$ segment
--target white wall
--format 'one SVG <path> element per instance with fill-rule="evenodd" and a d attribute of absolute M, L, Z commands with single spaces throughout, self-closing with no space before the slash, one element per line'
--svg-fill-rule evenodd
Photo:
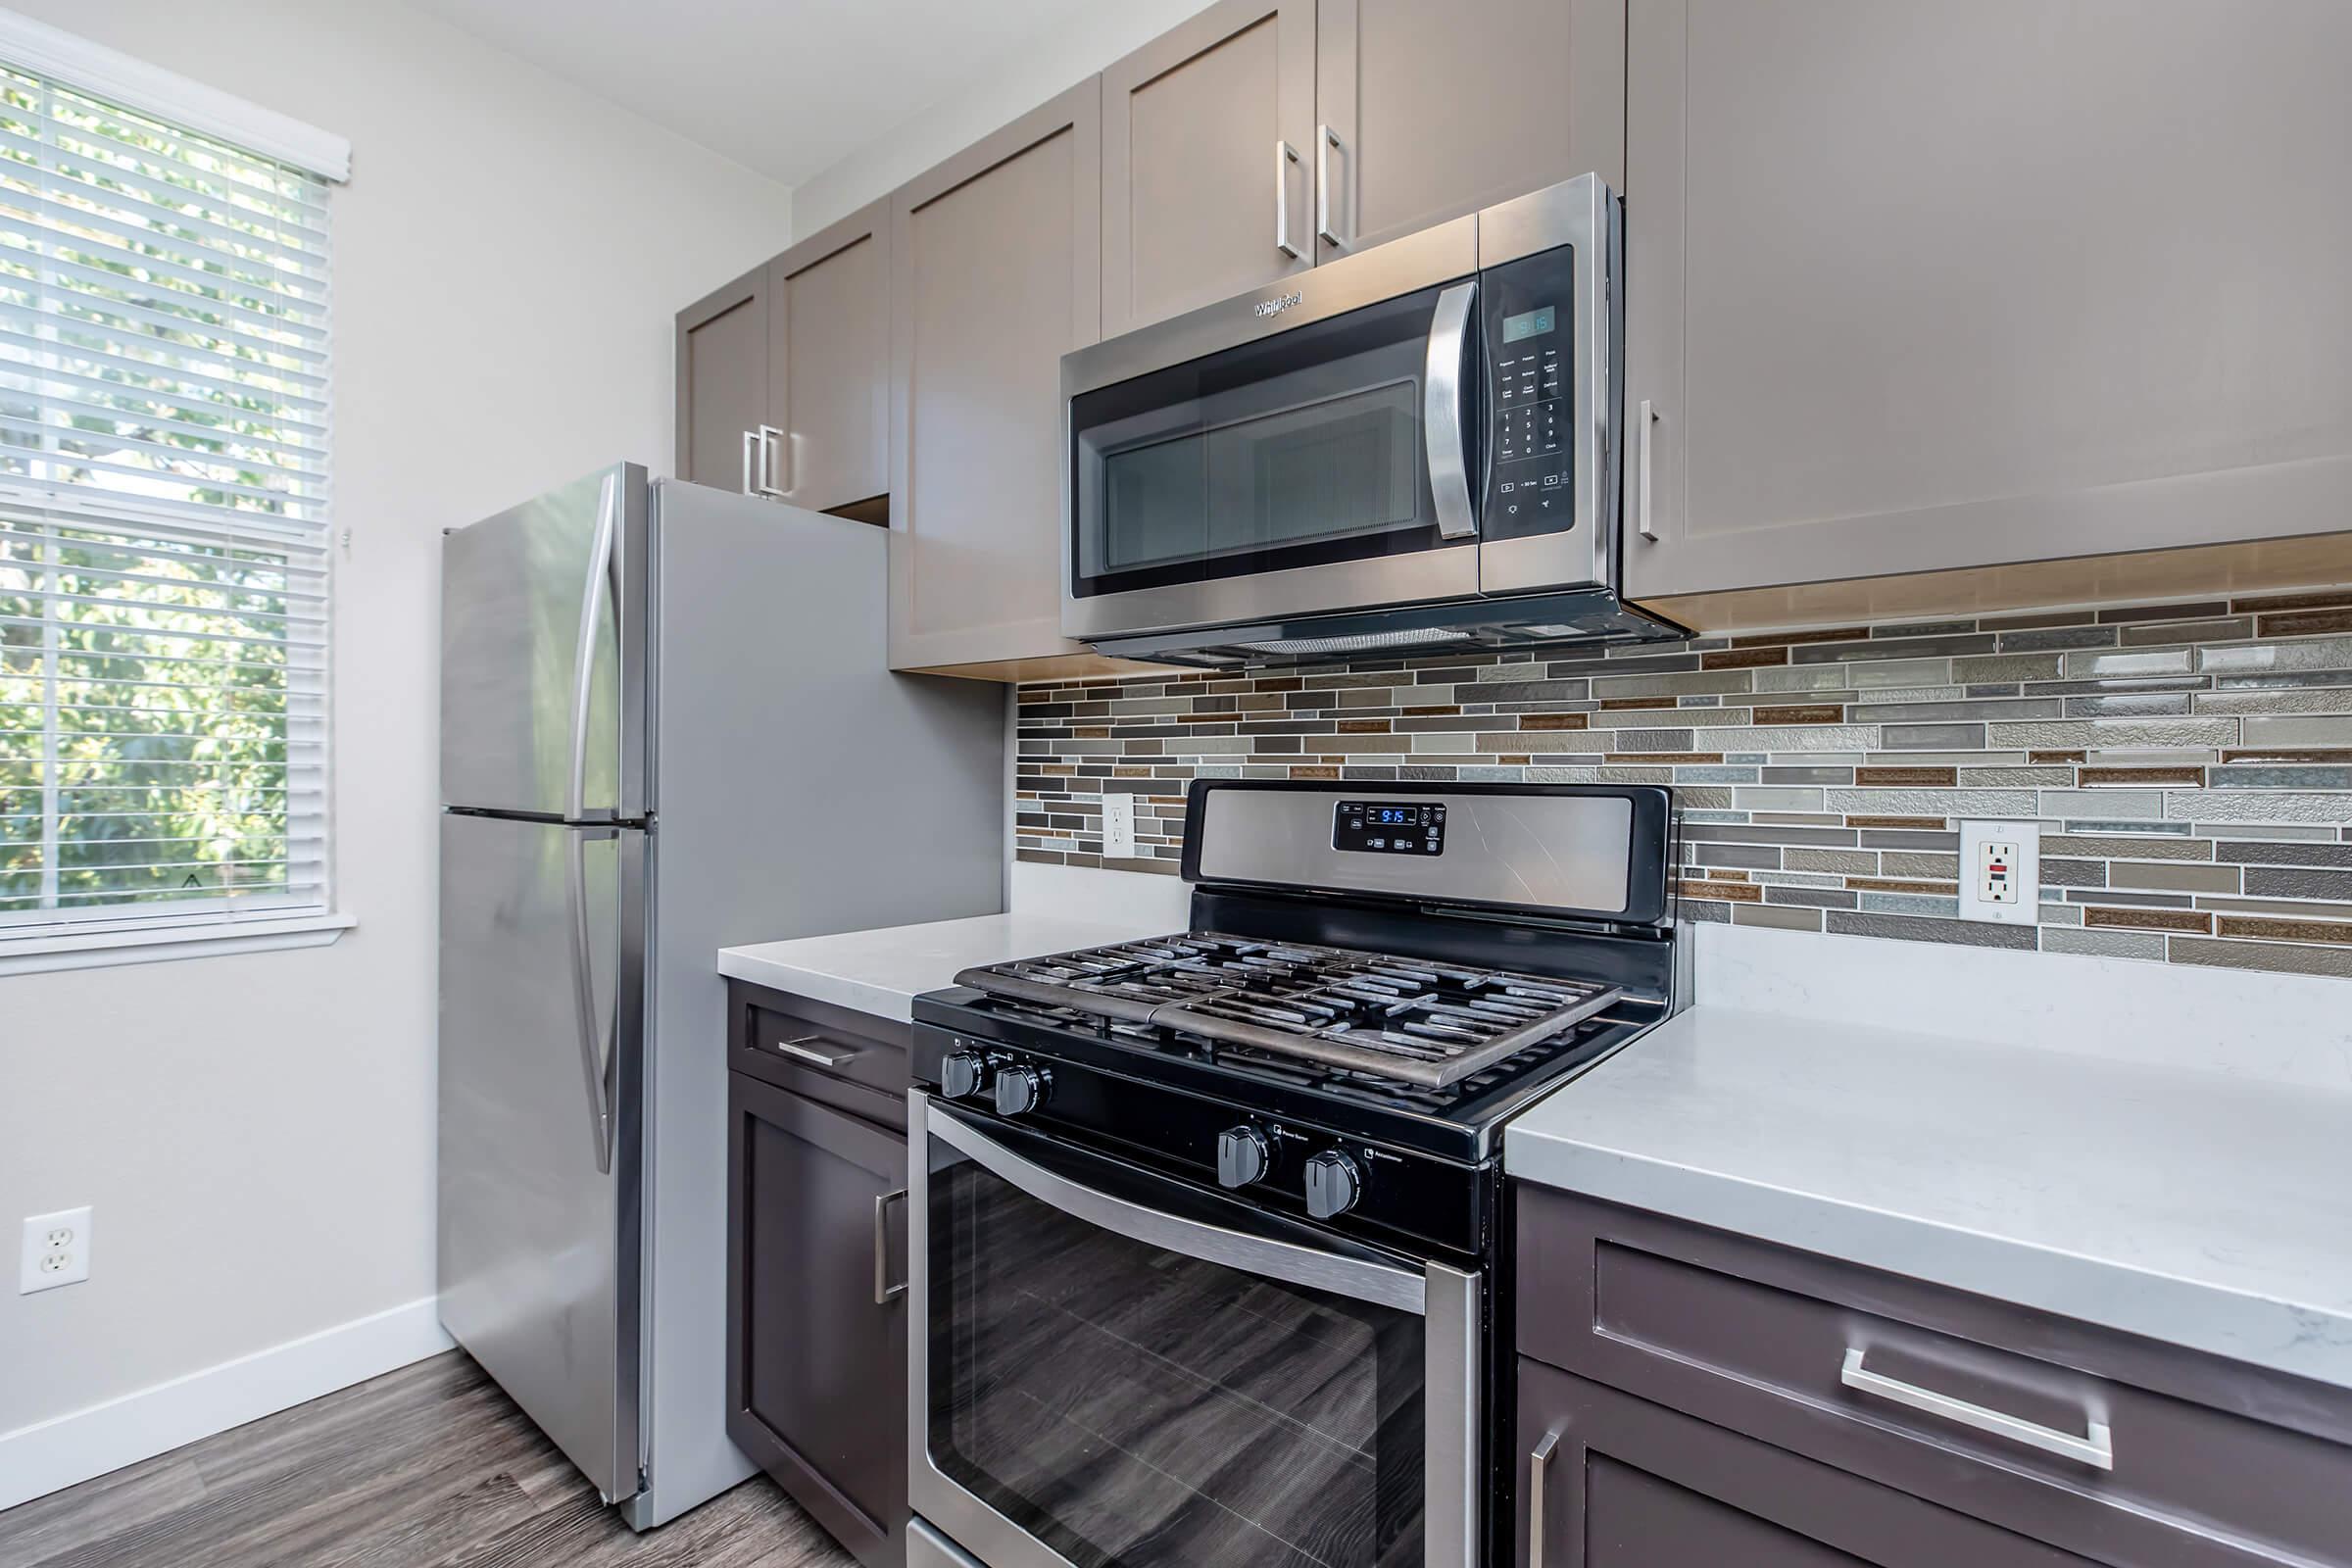
<path fill-rule="evenodd" d="M 402 6 L 224 0 L 11 0 L 21 11 L 351 137 L 355 178 L 334 196 L 335 517 L 354 537 L 339 564 L 335 678 L 340 901 L 361 923 L 326 949 L 0 979 L 0 1222 L 12 1255 L 19 1215 L 95 1203 L 92 1280 L 29 1298 L 0 1287 L 0 1473 L 13 1429 L 429 1297 L 433 1287 L 437 533 L 620 457 L 670 466 L 672 312 L 784 245 L 792 193 Z"/>
<path fill-rule="evenodd" d="M 795 188 L 796 234 L 806 235 L 890 191 L 1205 8 L 1206 0 L 1117 0 L 1093 6 L 1069 24 L 1029 41 L 1005 66 L 929 107 Z"/>

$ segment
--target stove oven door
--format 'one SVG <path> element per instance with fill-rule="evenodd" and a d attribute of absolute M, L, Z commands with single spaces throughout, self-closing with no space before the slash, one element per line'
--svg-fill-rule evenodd
<path fill-rule="evenodd" d="M 1388 1254 L 997 1121 L 983 1122 L 916 1094 L 910 1170 L 910 1492 L 914 1513 L 990 1568 L 1469 1568 L 1477 1562 L 1480 1278 Z"/>

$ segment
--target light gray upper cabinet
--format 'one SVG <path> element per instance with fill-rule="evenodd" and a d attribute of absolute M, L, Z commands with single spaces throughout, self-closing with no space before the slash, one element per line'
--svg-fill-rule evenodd
<path fill-rule="evenodd" d="M 1100 77 L 1091 77 L 907 184 L 892 198 L 893 396 L 891 662 L 895 668 L 992 665 L 1010 677 L 1020 662 L 1087 652 L 1061 638 L 1059 357 L 1100 334 L 1101 178 Z"/>
<path fill-rule="evenodd" d="M 1256 286 L 1313 265 L 1310 190 L 1315 82 L 1316 0 L 1224 0 L 1105 70 L 1102 78 L 1102 330 L 1110 336 Z"/>
<path fill-rule="evenodd" d="M 2352 7 L 2313 0 L 1891 3 L 1876 0 L 1631 0 L 1628 64 L 1628 591 L 1644 598 L 2341 530 L 2352 520 L 2352 290 L 2343 285 L 2352 246 Z"/>
<path fill-rule="evenodd" d="M 769 391 L 769 316 L 764 268 L 744 275 L 677 314 L 675 344 L 675 466 L 678 477 L 719 489 L 751 490 L 751 448 L 745 437 L 765 422 Z"/>
<path fill-rule="evenodd" d="M 1323 258 L 1375 244 L 1591 171 L 1622 186 L 1626 0 L 1461 0 L 1442 6 L 1423 0 L 1320 0 L 1317 18 L 1317 127 L 1308 160 L 1316 166 L 1317 246 Z"/>
<path fill-rule="evenodd" d="M 889 218 L 887 202 L 876 202 L 796 244 L 766 270 L 770 422 L 782 431 L 771 481 L 782 499 L 809 510 L 832 511 L 888 493 L 890 413 Z"/>

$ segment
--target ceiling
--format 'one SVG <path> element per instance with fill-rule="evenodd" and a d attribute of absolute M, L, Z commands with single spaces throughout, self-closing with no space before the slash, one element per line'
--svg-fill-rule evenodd
<path fill-rule="evenodd" d="M 421 8 L 480 39 L 787 184 L 797 185 L 1013 56 L 1029 41 L 1089 9 L 1092 0 L 411 0 Z"/>

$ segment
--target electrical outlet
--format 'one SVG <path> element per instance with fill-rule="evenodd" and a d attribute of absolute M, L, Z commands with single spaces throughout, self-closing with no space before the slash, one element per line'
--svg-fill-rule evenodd
<path fill-rule="evenodd" d="M 1961 822 L 1960 914 L 1966 920 L 2032 925 L 2038 922 L 2040 823 L 2034 821 L 1965 821 Z"/>
<path fill-rule="evenodd" d="M 92 1208 L 84 1207 L 26 1217 L 22 1223 L 20 1292 L 21 1296 L 84 1281 L 89 1277 Z"/>
<path fill-rule="evenodd" d="M 2011 905 L 2020 902 L 2016 874 L 2019 861 L 2019 851 L 2016 842 L 1987 839 L 1979 844 L 1977 861 L 1977 897 L 1983 902 L 1998 905 Z"/>
<path fill-rule="evenodd" d="M 1137 853 L 1136 844 L 1135 797 L 1131 794 L 1107 794 L 1102 797 L 1104 842 L 1102 853 L 1105 858 L 1134 858 Z"/>

